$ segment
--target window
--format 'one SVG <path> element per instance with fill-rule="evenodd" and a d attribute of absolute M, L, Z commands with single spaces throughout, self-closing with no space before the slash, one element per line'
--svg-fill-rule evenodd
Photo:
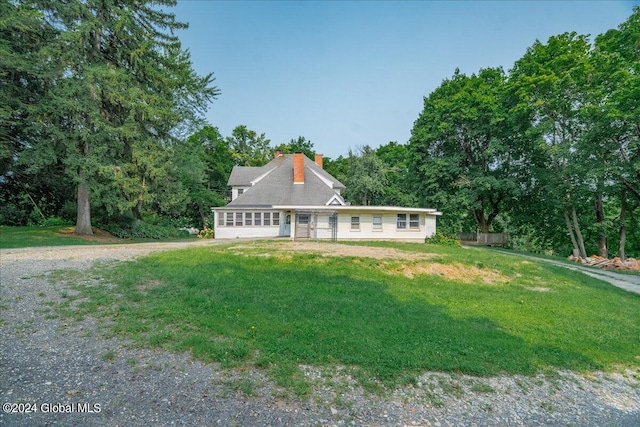
<path fill-rule="evenodd" d="M 338 222 L 338 215 L 336 214 L 332 214 L 334 215 L 329 216 L 329 224 L 332 228 L 333 227 L 337 226 Z"/>
<path fill-rule="evenodd" d="M 373 230 L 382 230 L 382 216 L 373 216 L 372 221 L 373 226 Z"/>
<path fill-rule="evenodd" d="M 237 190 L 237 192 L 238 196 L 243 194 L 244 193 L 244 189 L 241 188 Z"/>
<path fill-rule="evenodd" d="M 411 229 L 419 229 L 419 225 L 420 223 L 419 218 L 419 214 L 410 214 L 409 227 Z"/>
<path fill-rule="evenodd" d="M 281 218 L 280 216 L 280 212 L 246 212 L 242 211 L 238 212 L 224 212 L 219 214 L 218 219 L 218 226 L 236 227 L 259 226 L 279 226 Z"/>
<path fill-rule="evenodd" d="M 351 219 L 351 230 L 359 230 L 360 228 L 360 217 L 356 216 L 352 216 Z"/>
<path fill-rule="evenodd" d="M 407 215 L 405 214 L 397 214 L 397 229 L 406 229 L 407 227 Z"/>

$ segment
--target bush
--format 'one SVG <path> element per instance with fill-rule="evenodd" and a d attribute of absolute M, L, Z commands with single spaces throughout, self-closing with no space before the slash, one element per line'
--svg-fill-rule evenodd
<path fill-rule="evenodd" d="M 425 243 L 438 245 L 445 246 L 458 246 L 456 247 L 462 246 L 460 242 L 457 238 L 445 235 L 437 231 L 433 236 L 425 239 Z"/>
<path fill-rule="evenodd" d="M 206 228 L 202 230 L 201 230 L 199 234 L 198 233 L 198 238 L 211 238 L 211 239 L 215 237 L 215 230 L 211 228 Z"/>
<path fill-rule="evenodd" d="M 144 222 L 138 221 L 129 226 L 122 224 L 109 224 L 105 226 L 105 229 L 118 238 L 150 238 L 154 239 L 173 238 L 183 235 L 189 232 L 184 232 L 172 227 L 166 227 L 150 224 Z"/>
<path fill-rule="evenodd" d="M 73 223 L 60 217 L 51 217 L 44 220 L 39 224 L 44 227 L 55 226 L 69 226 Z"/>

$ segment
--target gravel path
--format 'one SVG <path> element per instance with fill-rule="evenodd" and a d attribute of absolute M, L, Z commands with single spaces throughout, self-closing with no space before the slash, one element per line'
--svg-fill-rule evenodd
<path fill-rule="evenodd" d="M 202 364 L 186 355 L 133 348 L 121 339 L 105 337 L 104 329 L 93 319 L 70 323 L 48 315 L 48 301 L 59 301 L 64 292 L 71 292 L 63 283 L 46 276 L 58 269 L 85 270 L 95 263 L 125 260 L 160 250 L 216 243 L 199 241 L 190 243 L 90 246 L 0 250 L 0 403 L 4 404 L 0 416 L 0 425 L 15 426 L 136 426 L 159 425 L 197 426 L 319 426 L 342 425 L 369 426 L 606 426 L 635 427 L 640 425 L 640 370 L 616 374 L 594 373 L 584 377 L 565 372 L 553 376 L 480 378 L 426 372 L 413 386 L 391 391 L 383 397 L 367 395 L 346 375 L 335 373 L 329 375 L 311 367 L 302 367 L 314 384 L 310 397 L 300 400 L 275 387 L 258 371 L 227 371 L 214 364 Z"/>
<path fill-rule="evenodd" d="M 640 276 L 618 273 L 614 271 L 599 269 L 596 267 L 589 267 L 576 263 L 574 264 L 537 257 L 530 256 L 516 252 L 510 252 L 497 250 L 498 252 L 509 255 L 517 256 L 530 259 L 581 272 L 590 276 L 606 282 L 612 285 L 633 293 L 640 294 Z"/>

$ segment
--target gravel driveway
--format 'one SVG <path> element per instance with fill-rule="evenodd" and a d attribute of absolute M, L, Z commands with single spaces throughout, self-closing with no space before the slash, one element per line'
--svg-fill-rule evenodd
<path fill-rule="evenodd" d="M 59 301 L 67 286 L 46 276 L 53 271 L 63 269 L 85 270 L 96 262 L 122 261 L 160 250 L 216 243 L 209 240 L 189 243 L 172 243 L 17 249 L 0 250 L 0 403 L 4 404 L 0 416 L 0 424 L 10 426 L 133 426 L 164 425 L 200 426 L 314 426 L 337 425 L 375 426 L 608 426 L 635 427 L 640 425 L 640 370 L 615 374 L 595 373 L 583 377 L 566 371 L 553 376 L 480 378 L 426 372 L 413 386 L 389 392 L 385 397 L 367 395 L 348 378 L 337 375 L 329 380 L 313 367 L 303 368 L 315 385 L 309 397 L 301 400 L 274 386 L 258 371 L 222 371 L 217 364 L 202 364 L 186 355 L 133 348 L 121 339 L 107 337 L 103 328 L 93 319 L 72 323 L 50 316 L 48 302 Z"/>

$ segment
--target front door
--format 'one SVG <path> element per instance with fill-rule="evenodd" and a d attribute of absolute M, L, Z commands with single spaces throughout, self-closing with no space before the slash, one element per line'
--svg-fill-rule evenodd
<path fill-rule="evenodd" d="M 310 238 L 310 214 L 296 214 L 296 229 L 295 238 Z"/>
<path fill-rule="evenodd" d="M 285 217 L 285 220 L 282 227 L 282 231 L 281 235 L 284 236 L 290 237 L 291 235 L 291 214 L 287 213 Z"/>

